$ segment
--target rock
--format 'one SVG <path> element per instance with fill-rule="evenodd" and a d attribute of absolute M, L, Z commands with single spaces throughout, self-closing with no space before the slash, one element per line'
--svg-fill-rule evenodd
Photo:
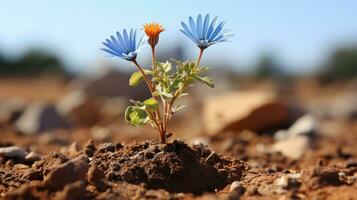
<path fill-rule="evenodd" d="M 126 107 L 128 103 L 128 99 L 125 97 L 113 97 L 109 98 L 106 98 L 101 101 L 100 106 L 100 110 L 102 114 L 106 117 L 116 117 L 121 116 L 125 113 Z"/>
<path fill-rule="evenodd" d="M 353 160 L 351 159 L 347 161 L 345 165 L 346 168 L 350 168 L 355 167 L 357 168 L 357 160 Z"/>
<path fill-rule="evenodd" d="M 314 134 L 316 131 L 317 126 L 317 122 L 315 118 L 311 115 L 309 114 L 301 117 L 287 130 L 281 130 L 275 133 L 274 137 L 277 141 L 278 140 L 290 137 L 292 137 L 300 135 L 306 135 L 310 136 Z"/>
<path fill-rule="evenodd" d="M 26 108 L 24 112 L 20 117 L 15 123 L 15 128 L 19 131 L 25 134 L 35 134 L 35 133 L 48 131 L 56 129 L 65 129 L 70 128 L 70 125 L 65 118 L 62 117 L 57 111 L 53 105 L 49 104 L 33 103 Z"/>
<path fill-rule="evenodd" d="M 44 187 L 51 191 L 56 191 L 60 190 L 66 185 L 80 180 L 84 180 L 86 176 L 88 169 L 88 157 L 83 155 L 68 161 L 62 164 L 57 166 L 55 169 L 45 176 L 44 181 Z"/>
<path fill-rule="evenodd" d="M 32 151 L 33 152 L 31 152 L 25 157 L 25 161 L 26 160 L 30 162 L 34 162 L 40 160 L 41 160 L 42 156 L 37 153 Z"/>
<path fill-rule="evenodd" d="M 284 155 L 292 159 L 296 160 L 300 158 L 303 154 L 305 151 L 309 149 L 309 138 L 306 136 L 293 136 L 295 137 L 290 137 L 286 139 L 277 141 L 274 145 L 273 143 L 272 150 L 274 152 L 280 152 Z"/>
<path fill-rule="evenodd" d="M 24 101 L 20 99 L 14 98 L 10 98 L 12 99 L 7 99 L 0 101 L 0 124 L 10 124 L 17 120 L 23 111 L 25 109 L 26 105 Z"/>
<path fill-rule="evenodd" d="M 276 179 L 274 183 L 277 188 L 276 192 L 280 194 L 288 192 L 287 191 L 287 190 L 300 187 L 301 184 L 299 180 L 301 178 L 301 174 L 299 173 L 295 173 L 297 174 L 292 174 L 282 175 L 280 178 Z"/>
<path fill-rule="evenodd" d="M 86 73 L 88 74 L 83 74 L 76 78 L 71 84 L 72 88 L 79 90 L 83 90 L 87 94 L 91 96 L 100 97 L 120 97 L 118 96 L 126 97 L 132 99 L 140 100 L 147 99 L 150 95 L 149 91 L 145 84 L 141 84 L 136 87 L 129 87 L 128 83 L 130 75 L 126 73 L 121 72 L 112 68 L 106 68 L 101 66 L 97 69 L 101 70 L 94 70 L 92 74 Z M 134 65 L 132 69 L 135 69 Z"/>
<path fill-rule="evenodd" d="M 84 154 L 88 156 L 88 157 L 92 157 L 94 154 L 96 150 L 96 148 L 95 144 L 93 140 L 89 140 L 89 142 L 88 140 L 84 147 Z"/>
<path fill-rule="evenodd" d="M 62 147 L 60 150 L 61 153 L 69 157 L 73 157 L 77 156 L 80 152 L 80 148 L 78 144 L 75 142 L 73 142 L 70 146 L 66 147 Z"/>
<path fill-rule="evenodd" d="M 94 140 L 102 142 L 106 142 L 110 141 L 111 138 L 113 134 L 112 130 L 106 127 L 102 127 L 94 126 L 90 131 L 91 136 Z"/>
<path fill-rule="evenodd" d="M 4 147 L 0 148 L 0 156 L 12 159 L 16 159 L 25 160 L 25 159 L 28 154 L 28 152 L 21 148 L 16 146 L 13 146 L 9 147 Z"/>
<path fill-rule="evenodd" d="M 82 126 L 91 126 L 95 124 L 99 121 L 100 117 L 100 112 L 96 102 L 92 99 L 94 98 L 89 98 L 85 95 L 83 91 L 74 91 L 67 94 L 57 103 L 56 107 L 59 112 L 60 113 L 65 116 L 66 116 L 71 119 L 74 123 L 74 124 Z"/>
<path fill-rule="evenodd" d="M 203 121 L 206 131 L 211 134 L 216 134 L 221 132 L 230 130 L 239 131 L 246 130 L 263 131 L 288 121 L 288 108 L 285 104 L 278 100 L 274 94 L 261 92 L 249 91 L 251 92 L 233 92 L 208 99 L 204 104 L 203 111 Z"/>
<path fill-rule="evenodd" d="M 244 189 L 242 185 L 239 181 L 235 181 L 231 183 L 230 188 L 229 187 L 230 192 L 237 192 L 241 194 L 245 193 L 244 192 Z"/>

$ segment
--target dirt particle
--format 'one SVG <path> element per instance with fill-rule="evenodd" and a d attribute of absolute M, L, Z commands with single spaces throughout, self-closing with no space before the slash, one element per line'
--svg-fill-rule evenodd
<path fill-rule="evenodd" d="M 84 179 L 87 173 L 88 169 L 88 159 L 86 156 L 82 155 L 78 157 L 68 161 L 65 163 L 58 166 L 46 176 L 45 177 L 44 183 L 44 187 L 50 190 L 51 191 L 57 191 L 63 188 L 66 184 L 74 182 L 78 180 L 80 180 Z"/>

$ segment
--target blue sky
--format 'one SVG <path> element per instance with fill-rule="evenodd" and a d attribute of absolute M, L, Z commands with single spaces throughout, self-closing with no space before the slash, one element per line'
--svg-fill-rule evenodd
<path fill-rule="evenodd" d="M 66 64 L 74 70 L 84 70 L 96 60 L 105 59 L 113 60 L 99 50 L 102 41 L 117 30 L 131 27 L 140 28 L 144 22 L 156 21 L 162 23 L 166 29 L 160 40 L 159 47 L 180 43 L 185 45 L 190 51 L 189 58 L 194 58 L 197 52 L 196 47 L 178 31 L 180 27 L 180 21 L 185 20 L 191 15 L 196 16 L 200 13 L 205 14 L 218 15 L 220 20 L 227 20 L 226 27 L 235 35 L 231 42 L 213 46 L 208 49 L 204 59 L 205 63 L 214 58 L 218 60 L 227 60 L 239 70 L 248 70 L 243 68 L 255 62 L 263 52 L 269 51 L 275 53 L 283 64 L 287 65 L 291 71 L 308 70 L 322 61 L 330 52 L 333 47 L 350 43 L 357 40 L 357 0 L 290 0 L 255 0 L 245 1 L 241 0 L 215 1 L 211 0 L 199 1 L 188 0 L 174 1 L 153 0 L 149 1 L 121 1 L 115 0 L 91 1 L 37 0 L 33 1 L 23 0 L 2 0 L 1 4 L 0 21 L 0 50 L 11 56 L 17 56 L 22 54 L 30 47 L 43 47 L 57 54 L 65 60 Z M 126 62 L 124 61 L 114 60 L 119 64 Z M 143 55 L 148 50 L 143 49 Z"/>

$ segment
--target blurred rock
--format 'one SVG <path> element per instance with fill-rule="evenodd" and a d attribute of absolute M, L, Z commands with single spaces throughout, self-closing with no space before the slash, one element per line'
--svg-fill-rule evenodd
<path fill-rule="evenodd" d="M 26 134 L 33 134 L 52 130 L 57 129 L 65 129 L 70 128 L 69 122 L 59 114 L 54 106 L 50 104 L 34 103 L 26 108 L 24 112 L 20 117 L 15 123 L 15 128 L 20 132 Z"/>
<path fill-rule="evenodd" d="M 17 120 L 18 118 L 24 110 L 26 106 L 26 104 L 23 100 L 16 98 L 11 98 L 9 99 L 5 99 L 0 101 L 0 125 L 3 124 L 10 124 Z"/>
<path fill-rule="evenodd" d="M 25 158 L 27 161 L 34 162 L 40 160 L 42 159 L 40 158 L 42 158 L 40 154 L 37 153 L 32 151 L 33 152 L 31 152 L 28 154 L 27 155 Z"/>
<path fill-rule="evenodd" d="M 107 117 L 115 117 L 123 115 L 125 113 L 126 107 L 128 104 L 128 99 L 124 97 L 114 97 L 110 98 L 107 98 L 102 100 L 100 106 L 100 110 L 103 115 Z"/>
<path fill-rule="evenodd" d="M 91 137 L 95 140 L 101 142 L 109 142 L 112 137 L 113 133 L 113 131 L 109 129 L 111 128 L 101 127 L 96 127 L 98 126 L 94 127 L 90 130 Z"/>
<path fill-rule="evenodd" d="M 130 99 L 141 100 L 148 98 L 150 95 L 149 91 L 144 83 L 141 84 L 136 87 L 130 87 L 128 84 L 130 75 L 110 68 L 106 68 L 100 65 L 99 71 L 96 71 L 90 74 L 83 74 L 76 78 L 70 85 L 75 89 L 83 90 L 87 94 L 90 96 L 105 97 L 113 97 L 124 96 L 130 98 Z M 134 67 L 133 65 L 133 69 L 137 69 Z"/>
<path fill-rule="evenodd" d="M 274 183 L 277 188 L 276 191 L 278 194 L 282 194 L 287 192 L 287 191 L 291 189 L 298 188 L 300 187 L 301 183 L 299 180 L 301 178 L 301 174 L 299 173 L 295 173 L 297 174 L 290 174 L 282 175 L 280 178 L 276 179 Z"/>
<path fill-rule="evenodd" d="M 67 94 L 57 103 L 56 107 L 59 112 L 63 115 L 66 116 L 72 120 L 76 125 L 85 126 L 91 126 L 98 122 L 100 118 L 100 112 L 98 107 L 96 103 L 93 99 L 94 98 L 88 98 L 82 91 L 78 90 L 79 91 L 73 91 Z"/>
<path fill-rule="evenodd" d="M 297 136 L 291 137 L 281 140 L 277 141 L 274 145 L 273 143 L 272 150 L 274 152 L 280 152 L 287 157 L 288 157 L 295 160 L 299 159 L 303 154 L 305 151 L 309 149 L 309 138 L 306 136 L 301 135 Z"/>
<path fill-rule="evenodd" d="M 61 153 L 68 156 L 69 157 L 74 157 L 80 154 L 80 146 L 75 142 L 73 142 L 70 146 L 66 147 L 62 147 L 60 150 Z"/>
<path fill-rule="evenodd" d="M 0 156 L 12 159 L 16 159 L 25 160 L 25 159 L 28 154 L 28 152 L 21 148 L 16 146 L 12 146 L 8 147 L 4 147 L 0 148 Z"/>
<path fill-rule="evenodd" d="M 216 97 L 210 98 L 205 102 L 203 110 L 203 121 L 206 131 L 211 134 L 214 134 L 229 130 L 240 131 L 244 130 L 263 131 L 281 124 L 288 120 L 288 107 L 275 96 L 274 94 L 254 91 L 250 91 L 248 92 L 233 92 L 222 95 Z"/>
<path fill-rule="evenodd" d="M 300 135 L 305 135 L 309 136 L 313 135 L 316 131 L 317 125 L 317 121 L 312 115 L 308 114 L 301 117 L 287 130 L 281 130 L 277 131 L 274 137 L 276 140 L 286 139 L 284 138 L 292 137 Z"/>

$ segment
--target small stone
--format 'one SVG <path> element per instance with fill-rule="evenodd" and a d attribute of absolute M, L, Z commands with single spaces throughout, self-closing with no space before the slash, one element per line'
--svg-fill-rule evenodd
<path fill-rule="evenodd" d="M 21 148 L 16 146 L 12 146 L 8 147 L 4 147 L 0 148 L 0 156 L 12 159 L 16 159 L 25 160 L 25 158 L 28 154 L 28 152 Z"/>
<path fill-rule="evenodd" d="M 309 138 L 306 136 L 294 136 L 296 137 L 291 137 L 286 139 L 277 141 L 272 147 L 272 151 L 275 152 L 280 152 L 284 155 L 292 159 L 296 160 L 300 158 L 304 153 L 305 151 L 309 149 Z"/>
<path fill-rule="evenodd" d="M 239 181 L 235 181 L 231 183 L 230 188 L 230 192 L 239 192 L 237 193 L 242 194 L 244 193 L 244 189 L 240 182 Z"/>
<path fill-rule="evenodd" d="M 295 122 L 288 130 L 281 130 L 277 132 L 274 136 L 274 139 L 279 140 L 285 139 L 291 137 L 302 135 L 306 135 L 309 136 L 313 135 L 316 131 L 317 125 L 317 121 L 312 115 L 308 114 L 301 117 L 297 120 Z"/>
<path fill-rule="evenodd" d="M 347 168 L 357 167 L 357 161 L 355 160 L 348 160 L 345 165 L 346 169 Z"/>
<path fill-rule="evenodd" d="M 96 151 L 96 147 L 94 142 L 93 140 L 89 140 L 85 145 L 84 149 L 84 153 L 89 157 L 92 157 L 93 156 L 95 151 Z"/>
<path fill-rule="evenodd" d="M 98 127 L 96 126 L 92 128 L 90 132 L 92 138 L 97 141 L 103 142 L 110 141 L 111 137 L 112 137 L 113 133 L 109 128 L 103 127 Z"/>
<path fill-rule="evenodd" d="M 60 150 L 60 152 L 70 157 L 74 157 L 78 155 L 80 153 L 80 149 L 79 145 L 75 142 L 73 143 L 68 147 L 62 147 Z"/>
<path fill-rule="evenodd" d="M 301 174 L 299 173 L 295 173 L 297 174 L 290 174 L 284 175 L 277 179 L 276 178 L 275 185 L 277 186 L 277 190 L 276 192 L 280 194 L 288 192 L 286 191 L 293 188 L 298 188 L 301 184 L 299 181 Z"/>
<path fill-rule="evenodd" d="M 29 153 L 25 158 L 26 160 L 30 162 L 34 162 L 40 160 L 41 160 L 42 156 L 37 153 L 32 151 L 32 152 Z"/>

